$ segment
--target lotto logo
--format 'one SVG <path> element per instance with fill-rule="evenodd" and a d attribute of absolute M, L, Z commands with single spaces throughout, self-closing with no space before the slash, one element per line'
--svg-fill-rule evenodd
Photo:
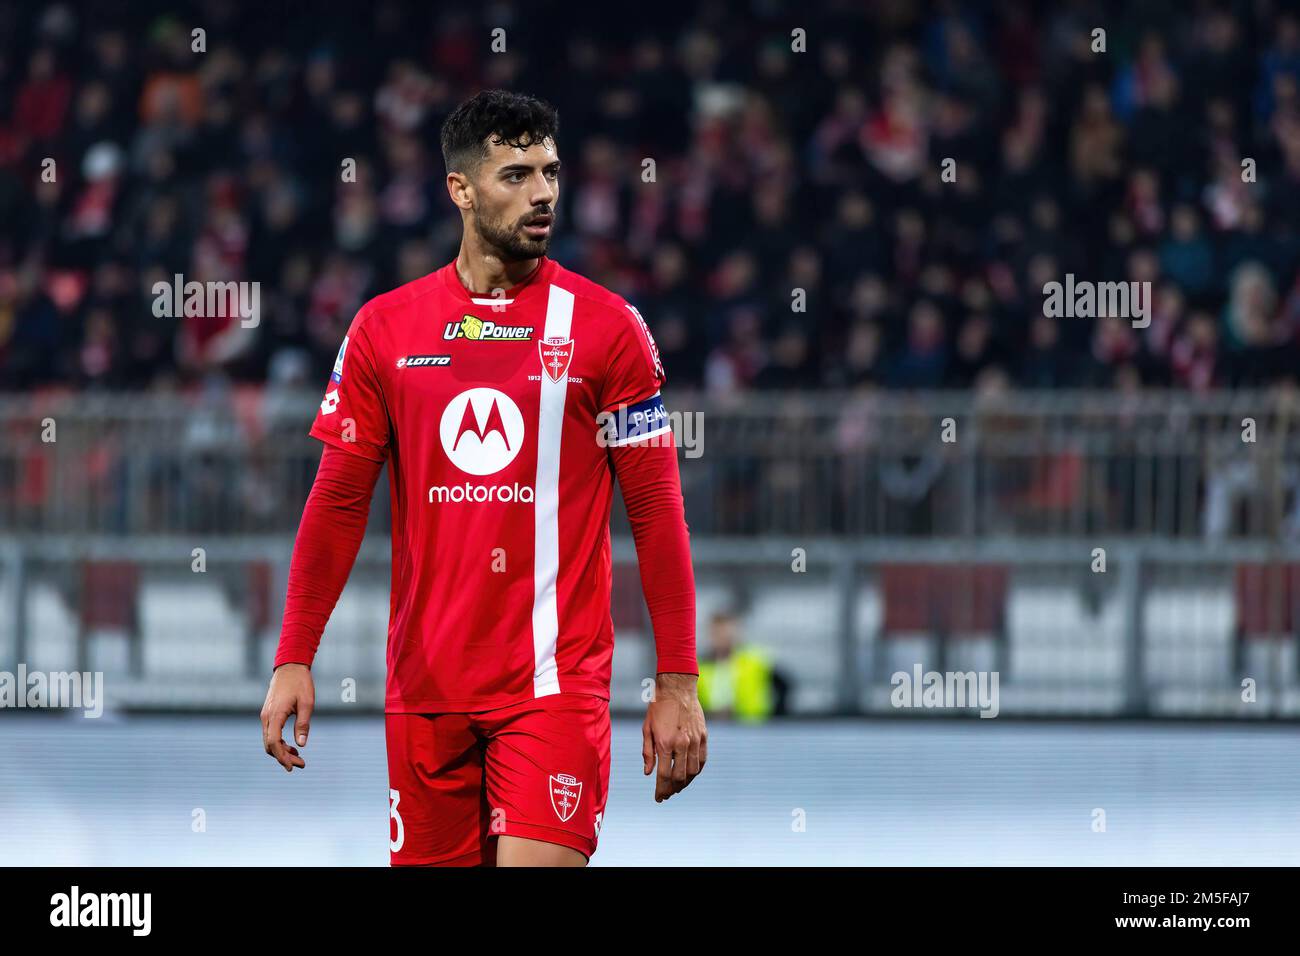
<path fill-rule="evenodd" d="M 400 358 L 396 360 L 396 368 L 440 367 L 449 365 L 451 361 L 451 356 L 444 354 L 438 355 L 413 355 Z"/>
<path fill-rule="evenodd" d="M 321 413 L 324 415 L 330 415 L 336 411 L 339 403 L 339 393 L 336 388 L 327 392 L 320 406 Z"/>

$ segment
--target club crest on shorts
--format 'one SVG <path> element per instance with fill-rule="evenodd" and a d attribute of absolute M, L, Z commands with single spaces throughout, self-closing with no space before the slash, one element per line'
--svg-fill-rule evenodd
<path fill-rule="evenodd" d="M 549 378 L 554 382 L 559 383 L 567 373 L 573 350 L 573 344 L 572 339 L 562 339 L 553 337 L 539 340 L 538 345 L 542 367 Z"/>
<path fill-rule="evenodd" d="M 549 776 L 549 788 L 552 805 L 561 822 L 567 822 L 573 815 L 579 802 L 583 784 L 570 774 L 561 773 Z"/>

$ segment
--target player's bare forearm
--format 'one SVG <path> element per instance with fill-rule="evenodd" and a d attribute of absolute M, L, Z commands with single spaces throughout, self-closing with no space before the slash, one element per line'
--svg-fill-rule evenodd
<path fill-rule="evenodd" d="M 684 789 L 702 770 L 707 759 L 707 731 L 703 711 L 698 699 L 696 675 L 687 673 L 661 673 L 656 676 L 655 694 L 648 707 L 643 729 L 643 754 L 644 772 L 647 776 L 657 767 L 655 801 L 661 802 Z"/>
<path fill-rule="evenodd" d="M 314 684 L 309 666 L 301 663 L 283 663 L 273 673 L 261 716 L 265 751 L 290 773 L 294 767 L 305 768 L 305 763 L 295 746 L 285 743 L 282 736 L 285 723 L 291 715 L 295 717 L 295 735 L 299 746 L 306 746 L 314 703 Z"/>

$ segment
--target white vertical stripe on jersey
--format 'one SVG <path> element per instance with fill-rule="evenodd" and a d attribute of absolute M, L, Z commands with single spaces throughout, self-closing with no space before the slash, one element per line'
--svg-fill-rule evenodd
<path fill-rule="evenodd" d="M 538 450 L 534 508 L 535 514 L 534 595 L 532 622 L 535 661 L 534 690 L 536 698 L 560 692 L 555 654 L 558 636 L 557 584 L 559 567 L 559 533 L 558 529 L 560 450 L 568 379 L 567 374 L 557 384 L 544 372 L 541 376 L 537 446 Z M 566 341 L 570 336 L 574 299 L 572 292 L 550 285 L 543 339 L 558 338 Z"/>

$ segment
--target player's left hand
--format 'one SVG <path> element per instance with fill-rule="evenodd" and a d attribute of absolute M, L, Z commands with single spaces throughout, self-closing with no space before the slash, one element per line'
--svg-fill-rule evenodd
<path fill-rule="evenodd" d="M 707 733 L 703 711 L 697 695 L 697 678 L 694 674 L 665 674 L 657 675 L 654 698 L 649 704 L 643 727 L 643 752 L 644 772 L 647 776 L 658 765 L 655 793 L 655 802 L 662 802 L 683 789 L 702 771 L 707 758 Z"/>

